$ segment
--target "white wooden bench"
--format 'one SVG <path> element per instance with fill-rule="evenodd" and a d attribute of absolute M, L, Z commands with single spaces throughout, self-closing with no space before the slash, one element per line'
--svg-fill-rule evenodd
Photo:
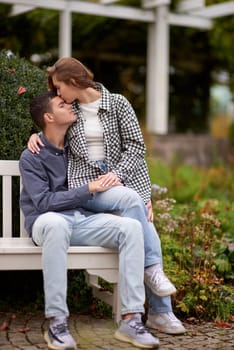
<path fill-rule="evenodd" d="M 0 270 L 41 270 L 41 248 L 34 245 L 24 229 L 24 219 L 17 202 L 17 207 L 20 214 L 20 225 L 19 232 L 13 233 L 12 197 L 12 181 L 13 177 L 20 177 L 18 161 L 10 160 L 0 160 L 0 175 L 2 179 L 2 191 L 0 190 L 0 195 L 2 193 L 2 207 L 0 207 L 0 211 L 2 211 L 2 225 L 0 233 Z M 113 316 L 117 323 L 120 318 L 120 306 L 118 278 L 118 252 L 114 250 L 98 247 L 78 246 L 80 247 L 70 247 L 68 251 L 68 269 L 86 270 L 86 274 L 87 282 L 92 288 L 94 296 L 104 301 L 112 306 Z M 102 290 L 98 284 L 98 276 L 113 284 L 113 293 Z M 20 191 L 21 181 L 18 190 Z"/>

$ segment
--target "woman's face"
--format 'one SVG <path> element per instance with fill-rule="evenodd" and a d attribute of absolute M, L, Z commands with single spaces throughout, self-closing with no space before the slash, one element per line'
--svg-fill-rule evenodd
<path fill-rule="evenodd" d="M 61 97 L 65 102 L 69 104 L 76 100 L 78 96 L 77 95 L 77 88 L 72 84 L 66 84 L 65 82 L 57 80 L 56 76 L 53 76 L 52 78 L 53 84 L 57 91 L 57 95 Z"/>

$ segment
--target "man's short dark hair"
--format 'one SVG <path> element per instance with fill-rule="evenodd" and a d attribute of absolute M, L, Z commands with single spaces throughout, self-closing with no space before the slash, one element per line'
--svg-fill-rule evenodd
<path fill-rule="evenodd" d="M 33 120 L 37 126 L 43 130 L 45 125 L 44 118 L 44 114 L 50 112 L 51 112 L 51 107 L 50 103 L 53 98 L 57 96 L 55 91 L 47 91 L 36 96 L 31 100 L 30 105 L 30 113 Z"/>

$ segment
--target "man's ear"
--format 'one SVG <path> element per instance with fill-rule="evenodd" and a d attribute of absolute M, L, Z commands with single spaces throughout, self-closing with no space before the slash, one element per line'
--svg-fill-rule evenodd
<path fill-rule="evenodd" d="M 50 123 L 54 121 L 54 117 L 52 113 L 47 112 L 47 113 L 44 114 L 44 118 L 46 123 Z"/>

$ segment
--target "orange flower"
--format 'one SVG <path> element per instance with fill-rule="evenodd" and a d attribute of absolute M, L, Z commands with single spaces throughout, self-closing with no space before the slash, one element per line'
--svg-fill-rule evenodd
<path fill-rule="evenodd" d="M 26 92 L 27 91 L 25 87 L 24 86 L 20 86 L 18 89 L 17 94 L 20 95 Z"/>

